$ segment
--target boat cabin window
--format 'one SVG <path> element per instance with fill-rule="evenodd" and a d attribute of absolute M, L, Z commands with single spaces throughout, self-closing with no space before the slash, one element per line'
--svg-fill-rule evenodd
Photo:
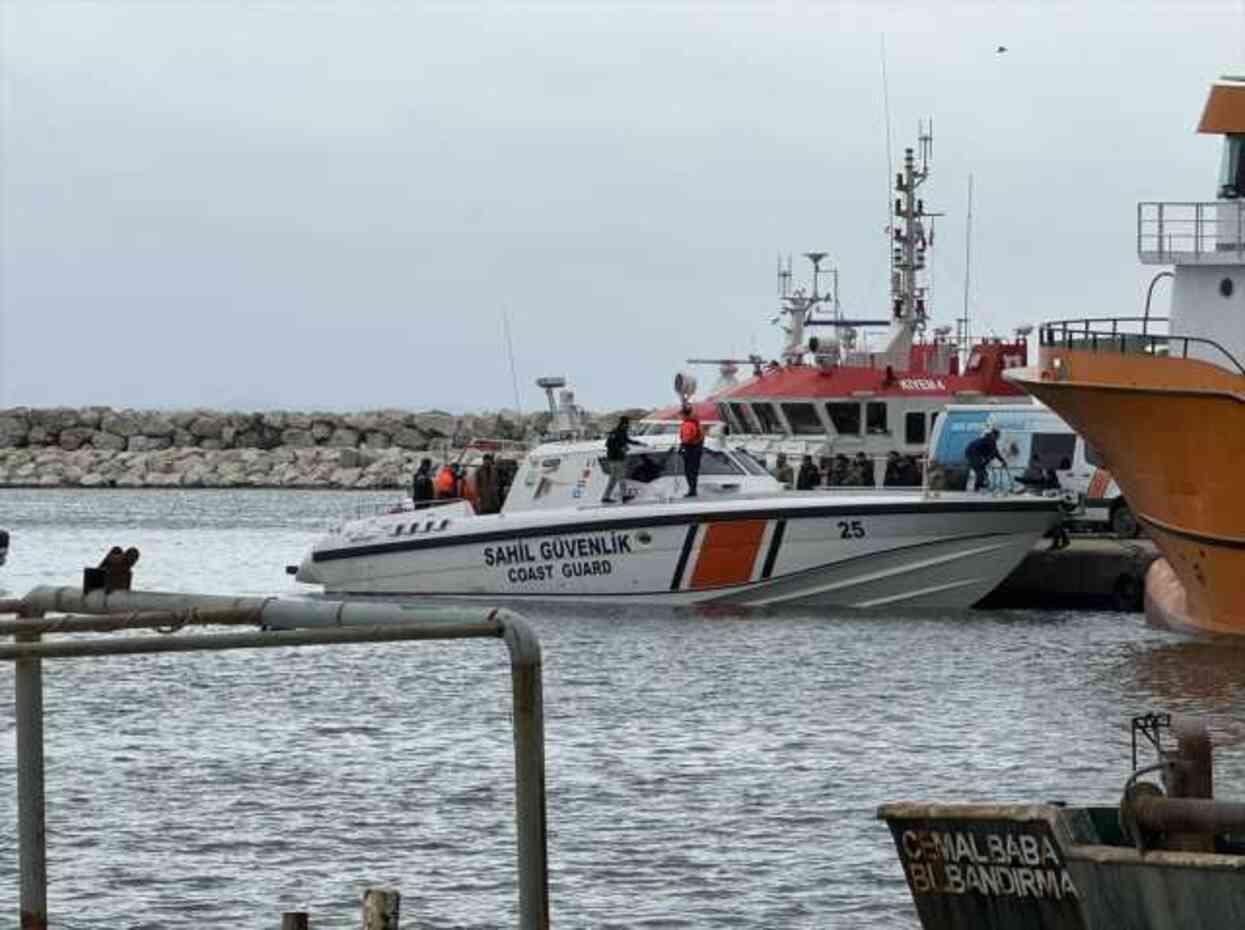
<path fill-rule="evenodd" d="M 761 432 L 769 434 L 785 432 L 780 420 L 772 404 L 766 403 L 753 403 L 753 409 L 761 426 Z"/>
<path fill-rule="evenodd" d="M 1034 433 L 1031 440 L 1030 466 L 1045 470 L 1063 470 L 1071 467 L 1075 448 L 1076 436 L 1072 433 Z"/>
<path fill-rule="evenodd" d="M 728 404 L 719 404 L 717 408 L 719 416 L 727 425 L 729 432 L 736 433 L 744 433 L 748 432 L 741 424 Z"/>
<path fill-rule="evenodd" d="M 887 418 L 888 403 L 884 402 L 867 402 L 867 410 L 866 423 L 868 434 L 884 434 L 889 432 Z"/>
<path fill-rule="evenodd" d="M 1242 158 L 1242 147 L 1245 142 L 1245 136 L 1238 134 L 1228 134 L 1224 140 L 1220 176 L 1220 196 L 1226 199 L 1237 199 L 1245 194 L 1245 158 Z"/>
<path fill-rule="evenodd" d="M 742 433 L 753 433 L 762 432 L 757 426 L 756 421 L 748 410 L 747 406 L 741 403 L 732 403 L 728 405 L 740 424 Z"/>
<path fill-rule="evenodd" d="M 928 436 L 933 436 L 934 428 L 940 413 L 940 411 L 935 411 L 929 414 L 929 425 Z"/>
<path fill-rule="evenodd" d="M 860 404 L 856 402 L 828 402 L 825 407 L 837 434 L 843 435 L 861 435 L 861 421 Z"/>
<path fill-rule="evenodd" d="M 781 408 L 793 433 L 797 435 L 823 435 L 825 430 L 813 404 L 809 403 L 782 403 Z"/>
<path fill-rule="evenodd" d="M 911 445 L 923 445 L 926 440 L 926 420 L 924 412 L 910 412 L 905 415 L 905 443 Z"/>

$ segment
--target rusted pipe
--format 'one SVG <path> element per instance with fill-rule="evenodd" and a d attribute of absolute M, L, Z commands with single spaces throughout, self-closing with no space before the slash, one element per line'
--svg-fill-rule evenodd
<path fill-rule="evenodd" d="M 1123 809 L 1141 828 L 1153 833 L 1178 833 L 1217 834 L 1245 832 L 1245 803 L 1219 801 L 1197 798 L 1170 798 L 1143 796 L 1122 802 Z"/>

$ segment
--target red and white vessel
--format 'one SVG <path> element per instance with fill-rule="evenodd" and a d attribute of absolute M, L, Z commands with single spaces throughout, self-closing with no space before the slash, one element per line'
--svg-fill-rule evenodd
<path fill-rule="evenodd" d="M 888 231 L 893 240 L 890 313 L 883 319 L 846 318 L 838 304 L 837 271 L 821 268 L 827 253 L 806 253 L 813 270 L 811 290 L 792 289 L 790 267 L 779 272 L 782 320 L 786 338 L 780 359 L 689 359 L 689 363 L 718 365 L 722 377 L 708 397 L 697 402 L 703 421 L 724 423 L 732 444 L 766 457 L 778 452 L 818 457 L 863 454 L 874 463 L 875 483 L 880 484 L 889 452 L 921 458 L 935 418 L 948 403 L 1018 402 L 1025 399 L 1019 388 L 1003 378 L 1003 371 L 1028 364 L 1027 328 L 1018 329 L 1013 339 L 969 339 L 967 311 L 956 325 L 930 329 L 925 271 L 928 251 L 932 248 L 932 218 L 918 192 L 928 177 L 932 135 L 923 130 L 919 135 L 919 152 L 906 148 L 901 172 L 896 176 L 895 224 Z M 667 432 L 679 409 L 669 408 L 646 417 L 645 432 Z M 875 349 L 866 336 L 879 328 L 886 330 Z M 821 293 L 821 276 L 830 275 L 834 283 L 828 293 Z M 752 368 L 751 378 L 737 379 L 740 366 Z"/>

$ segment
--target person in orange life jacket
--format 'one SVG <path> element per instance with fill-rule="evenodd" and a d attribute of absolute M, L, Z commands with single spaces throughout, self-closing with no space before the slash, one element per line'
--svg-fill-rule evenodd
<path fill-rule="evenodd" d="M 679 435 L 681 444 L 680 449 L 684 462 L 684 470 L 689 489 L 685 497 L 696 497 L 699 473 L 703 449 L 704 435 L 698 418 L 691 406 L 684 406 Z"/>
<path fill-rule="evenodd" d="M 439 470 L 434 481 L 434 487 L 437 499 L 450 499 L 458 496 L 458 481 L 453 466 L 447 462 Z"/>

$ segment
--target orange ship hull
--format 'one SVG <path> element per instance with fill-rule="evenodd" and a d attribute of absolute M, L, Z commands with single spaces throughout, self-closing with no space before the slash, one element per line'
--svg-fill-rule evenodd
<path fill-rule="evenodd" d="M 1009 376 L 1063 417 L 1095 447 L 1110 468 L 1126 498 L 1164 556 L 1147 578 L 1147 618 L 1153 624 L 1182 631 L 1245 636 L 1245 378 L 1201 360 L 1043 345 L 1038 368 L 1012 372 Z"/>

